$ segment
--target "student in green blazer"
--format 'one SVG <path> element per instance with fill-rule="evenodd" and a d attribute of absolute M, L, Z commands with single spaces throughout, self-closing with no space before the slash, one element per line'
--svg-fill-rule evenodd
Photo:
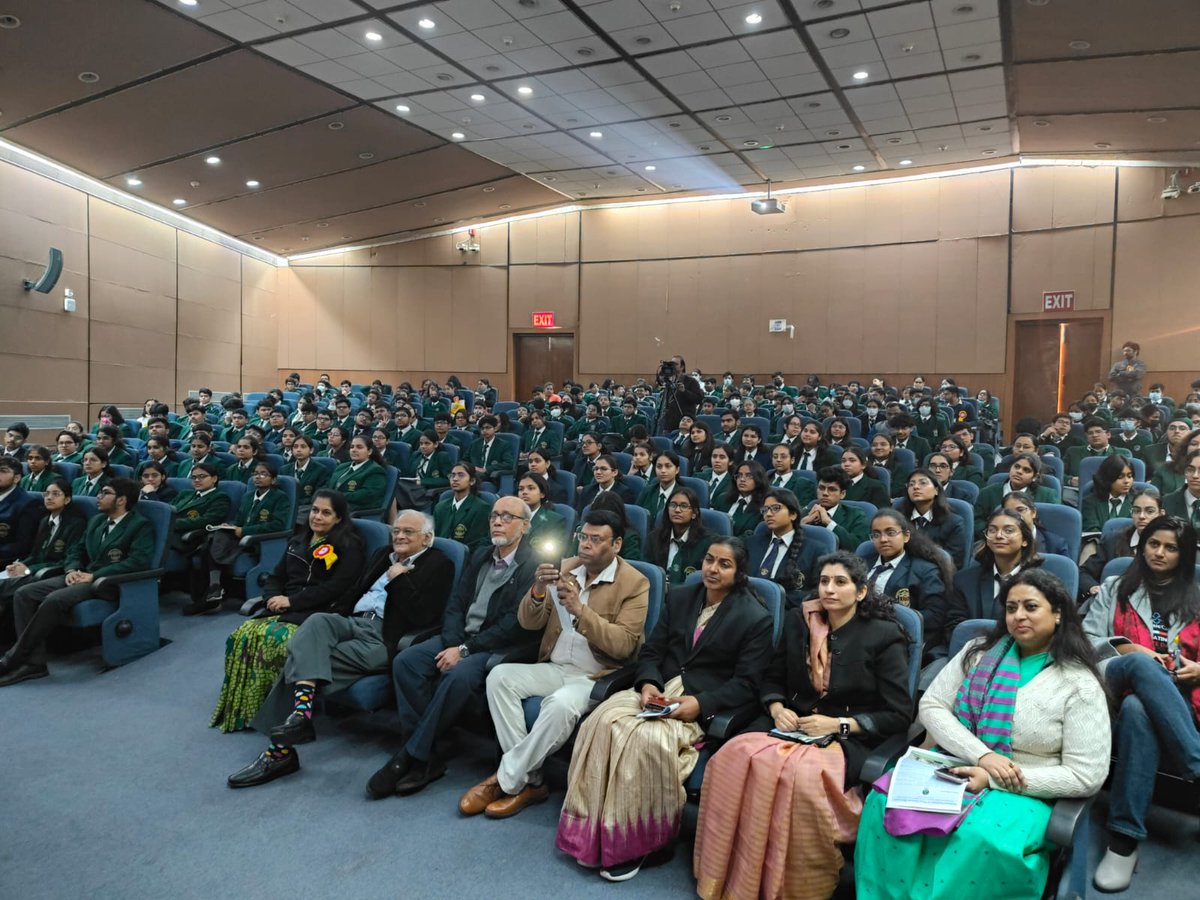
<path fill-rule="evenodd" d="M 1134 409 L 1127 407 L 1120 411 L 1117 420 L 1117 433 L 1111 436 L 1111 443 L 1114 447 L 1127 449 L 1135 457 L 1140 457 L 1146 448 L 1152 445 L 1153 441 L 1148 435 L 1138 431 L 1139 419 L 1139 413 Z"/>
<path fill-rule="evenodd" d="M 665 513 L 660 519 L 650 535 L 646 552 L 647 560 L 663 568 L 666 572 L 668 585 L 679 586 L 690 573 L 699 571 L 708 547 L 714 536 L 707 531 L 702 523 L 701 509 L 698 494 L 688 486 L 677 486 L 670 496 Z"/>
<path fill-rule="evenodd" d="M 410 455 L 408 466 L 403 471 L 403 476 L 409 479 L 416 479 L 419 485 L 427 491 L 439 491 L 449 486 L 449 472 L 450 464 L 448 455 L 441 449 L 441 444 L 434 429 L 424 431 L 417 445 L 417 452 Z"/>
<path fill-rule="evenodd" d="M 30 472 L 20 480 L 20 486 L 27 491 L 43 492 L 48 484 L 58 477 L 51 467 L 51 451 L 43 445 L 30 445 L 27 450 L 25 460 Z"/>
<path fill-rule="evenodd" d="M 1151 480 L 1151 484 L 1160 490 L 1160 494 L 1164 497 L 1186 487 L 1187 481 L 1185 473 L 1188 454 L 1195 450 L 1200 450 L 1200 429 L 1196 429 L 1189 432 L 1180 443 L 1177 449 L 1172 450 L 1172 459 L 1161 464 Z"/>
<path fill-rule="evenodd" d="M 177 465 L 175 477 L 186 478 L 190 476 L 193 466 L 202 462 L 223 469 L 224 465 L 211 449 L 211 438 L 206 434 L 201 433 L 193 435 L 189 448 L 189 455 L 181 459 Z"/>
<path fill-rule="evenodd" d="M 67 480 L 51 472 L 49 482 L 43 489 L 43 503 L 46 513 L 39 521 L 29 553 L 9 564 L 5 571 L 8 577 L 0 582 L 0 636 L 6 644 L 11 644 L 16 637 L 12 633 L 12 600 L 18 588 L 33 582 L 35 574 L 44 569 L 61 566 L 69 550 L 82 541 L 87 525 L 87 518 L 80 508 L 72 504 L 72 489 Z"/>
<path fill-rule="evenodd" d="M 231 501 L 228 495 L 218 489 L 221 474 L 219 467 L 208 463 L 195 463 L 190 474 L 191 489 L 180 492 L 171 503 L 176 512 L 170 543 L 172 548 L 190 557 L 203 544 L 207 535 L 206 526 L 224 523 L 230 515 Z"/>
<path fill-rule="evenodd" d="M 965 443 L 955 435 L 949 435 L 940 443 L 939 452 L 946 456 L 952 467 L 949 480 L 956 481 L 969 481 L 981 488 L 986 484 L 982 470 L 971 462 L 971 457 Z"/>
<path fill-rule="evenodd" d="M 801 520 L 799 524 L 816 526 L 832 530 L 837 539 L 839 548 L 852 552 L 869 538 L 869 523 L 863 512 L 843 504 L 850 482 L 849 476 L 841 468 L 827 467 L 818 473 L 817 498 L 816 502 Z"/>
<path fill-rule="evenodd" d="M 379 454 L 386 464 L 396 468 L 399 472 L 403 467 L 403 459 L 399 451 L 391 446 L 388 432 L 384 427 L 380 426 L 373 429 L 370 433 L 370 438 L 372 446 Z"/>
<path fill-rule="evenodd" d="M 622 403 L 620 412 L 613 410 L 610 417 L 610 423 L 611 431 L 618 433 L 628 440 L 629 429 L 637 424 L 650 429 L 645 416 L 637 411 L 637 402 L 631 398 L 627 398 Z"/>
<path fill-rule="evenodd" d="M 714 444 L 710 459 L 710 467 L 697 474 L 709 484 L 709 507 L 727 513 L 736 495 L 734 487 L 734 476 L 731 470 L 731 459 L 728 448 L 722 444 Z"/>
<path fill-rule="evenodd" d="M 1116 453 L 1132 458 L 1131 452 L 1124 448 L 1117 448 L 1111 445 L 1108 427 L 1102 418 L 1094 416 L 1084 421 L 1085 435 L 1088 444 L 1083 447 L 1071 447 L 1063 457 L 1064 473 L 1071 486 L 1078 486 L 1079 467 L 1082 458 L 1110 456 Z"/>
<path fill-rule="evenodd" d="M 1200 532 L 1200 451 L 1188 452 L 1184 469 L 1186 482 L 1183 488 L 1163 498 L 1163 509 L 1165 513 L 1182 519 L 1191 523 Z M 1189 500 L 1191 504 L 1191 511 L 1189 515 Z"/>
<path fill-rule="evenodd" d="M 869 502 L 878 508 L 888 508 L 891 504 L 891 498 L 887 486 L 875 476 L 868 452 L 858 447 L 851 447 L 844 450 L 841 461 L 841 470 L 846 473 L 850 480 L 844 500 Z"/>
<path fill-rule="evenodd" d="M 247 435 L 240 438 L 230 446 L 231 451 L 235 458 L 235 462 L 229 465 L 222 474 L 223 478 L 246 484 L 251 482 L 255 461 L 263 455 L 260 444 L 256 438 Z"/>
<path fill-rule="evenodd" d="M 549 547 L 553 547 L 559 557 L 565 556 L 567 536 L 565 518 L 551 507 L 549 483 L 544 476 L 528 471 L 520 479 L 517 486 L 517 496 L 530 507 L 532 514 L 525 540 L 534 548 L 540 559 L 542 554 L 550 555 Z"/>
<path fill-rule="evenodd" d="M 109 468 L 108 452 L 99 447 L 93 446 L 85 450 L 81 459 L 83 474 L 74 480 L 72 487 L 74 496 L 93 497 L 98 496 L 99 492 L 112 478 Z"/>
<path fill-rule="evenodd" d="M 680 468 L 680 458 L 674 450 L 666 450 L 659 453 L 655 460 L 654 468 L 656 480 L 648 483 L 637 500 L 637 505 L 646 510 L 651 524 L 655 522 L 659 513 L 666 510 L 667 500 L 676 489 Z"/>
<path fill-rule="evenodd" d="M 479 478 L 469 463 L 460 461 L 452 466 L 449 475 L 450 491 L 445 492 L 434 508 L 435 536 L 456 541 L 464 545 L 472 552 L 490 543 L 489 517 L 491 505 L 479 496 Z"/>
<path fill-rule="evenodd" d="M 556 430 L 547 427 L 545 413 L 539 410 L 533 410 L 529 416 L 529 422 L 521 440 L 520 452 L 518 461 L 522 464 L 526 463 L 529 452 L 536 449 L 550 460 L 557 460 L 561 458 L 562 450 L 562 438 Z"/>
<path fill-rule="evenodd" d="M 480 435 L 471 445 L 467 454 L 467 460 L 480 480 L 498 484 L 501 475 L 515 475 L 515 459 L 511 445 L 507 442 L 496 438 L 499 423 L 496 417 L 488 415 L 479 419 L 479 429 Z"/>
<path fill-rule="evenodd" d="M 923 436 L 915 432 L 916 422 L 912 417 L 905 413 L 898 413 L 890 418 L 887 424 L 892 431 L 895 439 L 895 448 L 908 449 L 913 453 L 918 465 L 922 463 L 931 451 L 931 445 Z"/>
<path fill-rule="evenodd" d="M 285 492 L 276 485 L 280 472 L 273 461 L 261 460 L 254 464 L 251 487 L 244 492 L 239 508 L 227 525 L 209 533 L 200 552 L 193 557 L 196 564 L 189 568 L 189 593 L 192 601 L 182 610 L 183 615 L 194 615 L 214 611 L 220 607 L 222 600 L 233 591 L 233 565 L 244 551 L 240 544 L 243 537 L 267 534 L 290 534 L 294 523 L 290 502 Z"/>
<path fill-rule="evenodd" d="M 1021 453 L 1016 456 L 1009 469 L 1009 480 L 1005 482 L 987 485 L 980 493 L 974 505 L 975 539 L 982 539 L 986 520 L 996 508 L 1000 507 L 1003 498 L 1010 492 L 1023 491 L 1033 496 L 1035 502 L 1060 503 L 1060 499 L 1052 488 L 1041 484 L 1042 463 L 1039 457 L 1032 453 Z"/>
<path fill-rule="evenodd" d="M 922 397 L 918 403 L 914 419 L 916 434 L 922 438 L 931 446 L 937 446 L 949 433 L 949 421 L 937 409 L 932 398 Z"/>
<path fill-rule="evenodd" d="M 143 468 L 148 462 L 157 462 L 162 465 L 167 477 L 178 477 L 180 462 L 178 455 L 175 451 L 171 449 L 169 439 L 156 437 L 149 439 L 146 443 L 146 459 L 137 465 L 134 471 L 135 479 L 139 479 Z"/>
<path fill-rule="evenodd" d="M 815 500 L 815 483 L 809 479 L 798 475 L 794 469 L 795 459 L 794 451 L 791 445 L 781 443 L 776 445 L 771 452 L 773 470 L 768 473 L 769 483 L 772 488 L 778 488 L 790 491 L 796 496 L 801 505 L 805 506 Z M 710 493 L 710 506 L 713 500 Z"/>
<path fill-rule="evenodd" d="M 392 498 L 384 496 L 387 483 L 386 465 L 365 436 L 359 435 L 350 440 L 350 460 L 336 467 L 329 480 L 328 487 L 340 492 L 345 496 L 351 511 L 383 508 L 389 505 Z"/>
<path fill-rule="evenodd" d="M 132 467 L 136 465 L 136 458 L 125 446 L 123 433 L 119 427 L 114 425 L 100 425 L 96 432 L 94 445 L 107 451 L 110 464 L 120 465 Z"/>
<path fill-rule="evenodd" d="M 297 435 L 292 446 L 292 461 L 284 465 L 280 471 L 281 475 L 294 478 L 297 483 L 297 509 L 296 522 L 302 524 L 307 521 L 308 510 L 315 492 L 326 485 L 331 473 L 327 467 L 310 462 L 314 452 L 314 443 L 307 435 Z"/>
<path fill-rule="evenodd" d="M 1186 442 L 1193 427 L 1189 418 L 1185 416 L 1178 416 L 1166 425 L 1163 442 L 1155 443 L 1143 448 L 1140 457 L 1144 462 L 1148 479 L 1152 480 L 1158 471 L 1168 464 L 1168 455 L 1173 460 L 1178 458 L 1186 446 Z"/>
<path fill-rule="evenodd" d="M 744 461 L 733 469 L 734 487 L 728 512 L 730 517 L 733 536 L 746 539 L 762 521 L 762 505 L 769 487 L 766 472 L 756 461 Z"/>
<path fill-rule="evenodd" d="M 411 448 L 416 449 L 422 432 L 420 428 L 413 420 L 412 410 L 404 406 L 400 406 L 395 409 L 394 416 L 395 427 L 393 440 L 407 443 Z"/>
<path fill-rule="evenodd" d="M 249 423 L 246 410 L 240 408 L 233 410 L 230 414 L 230 424 L 224 430 L 221 438 L 232 446 L 242 437 L 244 436 Z"/>
<path fill-rule="evenodd" d="M 1131 462 L 1118 454 L 1105 458 L 1092 478 L 1092 491 L 1083 497 L 1080 507 L 1083 532 L 1100 532 L 1107 521 L 1112 518 L 1131 518 L 1134 476 Z"/>
<path fill-rule="evenodd" d="M 14 626 L 18 636 L 16 643 L 0 660 L 0 687 L 47 676 L 45 641 L 56 629 L 69 621 L 73 608 L 81 602 L 97 596 L 115 600 L 120 588 L 115 585 L 95 586 L 94 581 L 103 577 L 147 570 L 153 562 L 155 535 L 152 523 L 134 509 L 138 494 L 138 486 L 130 479 L 116 478 L 96 497 L 99 513 L 87 524 L 84 539 L 66 547 L 63 562 L 65 575 L 42 579 L 19 587 L 13 599 Z"/>
<path fill-rule="evenodd" d="M 82 452 L 80 448 L 79 437 L 71 431 L 65 430 L 59 432 L 56 438 L 56 451 L 51 462 L 80 463 L 82 458 Z"/>
<path fill-rule="evenodd" d="M 450 414 L 451 405 L 449 400 L 441 396 L 440 390 L 434 385 L 430 385 L 423 403 L 423 410 L 425 417 L 429 418 L 441 413 L 448 415 Z"/>

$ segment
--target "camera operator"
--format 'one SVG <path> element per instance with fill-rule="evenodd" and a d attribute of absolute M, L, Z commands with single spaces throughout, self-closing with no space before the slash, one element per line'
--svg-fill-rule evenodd
<path fill-rule="evenodd" d="M 657 434 L 669 434 L 677 429 L 683 416 L 695 417 L 698 406 L 704 396 L 702 387 L 696 379 L 686 373 L 686 366 L 683 358 L 677 355 L 662 362 L 656 376 L 656 381 L 661 390 L 661 402 L 658 419 Z"/>

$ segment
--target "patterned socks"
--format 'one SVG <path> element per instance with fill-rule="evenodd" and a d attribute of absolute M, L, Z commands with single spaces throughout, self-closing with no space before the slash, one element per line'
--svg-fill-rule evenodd
<path fill-rule="evenodd" d="M 273 760 L 279 760 L 291 755 L 294 751 L 290 746 L 282 745 L 271 742 L 265 752 L 266 756 Z"/>
<path fill-rule="evenodd" d="M 316 692 L 316 687 L 308 685 L 297 685 L 294 691 L 295 714 L 296 713 L 310 720 L 313 716 L 313 703 Z"/>

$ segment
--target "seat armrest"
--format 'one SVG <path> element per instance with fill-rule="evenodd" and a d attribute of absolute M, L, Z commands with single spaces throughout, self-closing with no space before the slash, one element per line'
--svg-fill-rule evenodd
<path fill-rule="evenodd" d="M 1094 801 L 1094 797 L 1086 798 L 1062 798 L 1055 801 L 1046 829 L 1045 838 L 1047 842 L 1063 848 L 1072 846 L 1076 831 L 1080 823 L 1088 814 L 1091 806 Z"/>
<path fill-rule="evenodd" d="M 65 569 L 61 566 L 50 566 L 38 570 L 35 572 L 31 573 L 34 578 L 38 580 L 51 577 L 60 576 L 65 574 Z"/>
<path fill-rule="evenodd" d="M 97 588 L 147 580 L 156 580 L 161 578 L 166 574 L 166 570 L 160 568 L 100 577 L 91 583 Z"/>
<path fill-rule="evenodd" d="M 913 741 L 909 734 L 902 733 L 889 737 L 873 749 L 863 764 L 860 774 L 860 782 L 864 785 L 870 786 L 896 763 L 904 754 Z"/>
<path fill-rule="evenodd" d="M 282 539 L 290 539 L 293 533 L 290 531 L 286 531 L 263 533 L 243 536 L 239 541 L 239 546 L 243 548 L 249 548 L 267 541 Z"/>
<path fill-rule="evenodd" d="M 603 702 L 618 691 L 633 688 L 636 671 L 636 666 L 632 663 L 615 670 L 607 675 L 594 681 L 590 699 L 595 702 Z"/>
<path fill-rule="evenodd" d="M 376 509 L 365 509 L 352 512 L 351 516 L 356 519 L 365 518 L 378 518 L 382 516 L 384 512 L 384 508 L 380 508 Z"/>
<path fill-rule="evenodd" d="M 737 734 L 763 713 L 761 704 L 755 703 L 749 703 L 742 706 L 714 715 L 709 722 L 706 731 L 707 736 L 721 740 L 728 740 Z"/>
<path fill-rule="evenodd" d="M 409 648 L 409 647 L 418 642 L 422 642 L 440 633 L 440 626 L 432 626 L 428 628 L 414 632 L 403 634 L 397 642 L 397 653 Z"/>

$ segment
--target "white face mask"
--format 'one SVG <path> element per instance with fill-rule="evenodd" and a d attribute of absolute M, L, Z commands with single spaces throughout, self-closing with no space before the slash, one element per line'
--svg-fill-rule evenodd
<path fill-rule="evenodd" d="M 782 404 L 781 411 L 785 414 L 790 414 L 794 411 L 794 407 L 791 403 Z"/>
<path fill-rule="evenodd" d="M 560 408 L 552 408 L 550 412 L 551 417 L 556 419 L 560 417 L 562 413 Z"/>
<path fill-rule="evenodd" d="M 732 385 L 733 381 L 732 377 L 725 377 L 723 380 L 723 384 L 728 387 Z"/>
<path fill-rule="evenodd" d="M 1119 422 L 1121 430 L 1128 432 L 1132 432 L 1136 429 L 1136 420 L 1124 419 Z"/>
<path fill-rule="evenodd" d="M 842 404 L 847 409 L 854 407 L 854 400 L 848 397 L 843 399 Z"/>
<path fill-rule="evenodd" d="M 876 407 L 867 407 L 866 412 L 869 418 L 873 418 L 877 417 L 879 413 L 879 409 Z"/>
<path fill-rule="evenodd" d="M 1148 398 L 1152 403 L 1157 404 L 1161 402 L 1163 396 L 1161 392 L 1149 392 Z"/>
<path fill-rule="evenodd" d="M 927 405 L 923 405 L 919 407 L 919 411 L 922 416 L 929 416 L 931 411 L 931 407 Z"/>
<path fill-rule="evenodd" d="M 1070 411 L 1068 414 L 1070 418 L 1073 422 L 1078 422 L 1082 421 L 1083 417 L 1083 413 L 1080 411 Z"/>

